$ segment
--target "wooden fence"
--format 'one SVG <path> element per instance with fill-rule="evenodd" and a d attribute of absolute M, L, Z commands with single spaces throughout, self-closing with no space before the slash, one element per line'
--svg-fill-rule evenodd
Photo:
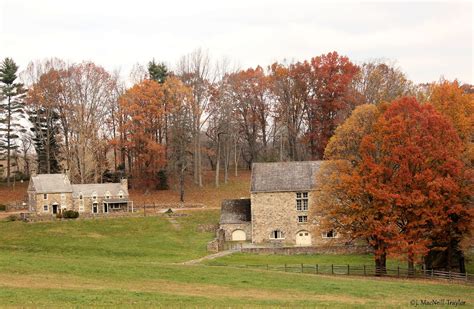
<path fill-rule="evenodd" d="M 373 265 L 358 265 L 314 264 L 254 264 L 238 265 L 216 264 L 212 264 L 212 266 L 223 266 L 245 268 L 250 268 L 263 270 L 310 274 L 319 275 L 317 274 L 334 275 L 367 276 L 378 276 L 402 278 L 415 278 L 436 279 L 454 281 L 462 281 L 470 283 L 474 283 L 474 274 L 453 272 L 449 271 L 429 270 L 417 268 L 410 271 L 409 269 L 401 267 L 386 268 L 384 269 L 378 268 Z"/>

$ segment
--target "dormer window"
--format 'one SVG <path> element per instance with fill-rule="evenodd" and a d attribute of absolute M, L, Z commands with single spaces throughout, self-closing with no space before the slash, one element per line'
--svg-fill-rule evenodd
<path fill-rule="evenodd" d="M 92 195 L 92 199 L 95 200 L 97 199 L 97 192 L 93 192 Z"/>
<path fill-rule="evenodd" d="M 110 193 L 108 190 L 105 194 L 105 198 L 108 199 L 110 199 Z"/>
<path fill-rule="evenodd" d="M 119 198 L 122 199 L 123 199 L 124 194 L 122 190 L 120 190 L 118 196 L 119 194 Z"/>

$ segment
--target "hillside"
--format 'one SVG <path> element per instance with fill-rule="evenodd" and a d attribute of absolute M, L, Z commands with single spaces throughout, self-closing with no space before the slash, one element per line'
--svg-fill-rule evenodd
<path fill-rule="evenodd" d="M 436 282 L 319 276 L 247 269 L 227 268 L 203 265 L 183 265 L 182 262 L 206 255 L 205 245 L 213 236 L 213 232 L 202 232 L 200 225 L 215 223 L 218 219 L 218 211 L 214 210 L 188 212 L 186 216 L 107 219 L 40 223 L 0 222 L 0 306 L 42 306 L 46 307 L 81 306 L 128 306 L 221 307 L 236 306 L 304 307 L 327 306 L 344 309 L 348 306 L 396 308 L 409 306 L 412 299 L 461 299 L 470 305 L 474 302 L 473 286 Z"/>
<path fill-rule="evenodd" d="M 240 170 L 237 176 L 230 172 L 228 185 L 223 183 L 223 178 L 220 179 L 222 183 L 218 189 L 215 188 L 214 172 L 208 170 L 204 174 L 204 187 L 200 188 L 192 183 L 191 177 L 187 177 L 185 185 L 185 201 L 188 203 L 201 203 L 205 205 L 209 208 L 218 208 L 222 199 L 233 198 L 248 197 L 250 185 L 250 171 L 246 170 Z M 137 205 L 145 203 L 174 203 L 179 202 L 179 193 L 175 185 L 171 185 L 169 190 L 158 191 L 151 188 L 134 189 L 130 189 L 131 200 Z M 0 204 L 17 203 L 23 201 L 26 197 L 26 191 L 28 186 L 28 182 L 17 183 L 14 188 L 7 188 L 4 183 L 0 183 Z"/>

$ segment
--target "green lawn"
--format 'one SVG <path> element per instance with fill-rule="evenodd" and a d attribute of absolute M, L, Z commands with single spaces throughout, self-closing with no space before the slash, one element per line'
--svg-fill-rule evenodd
<path fill-rule="evenodd" d="M 187 217 L 176 217 L 174 223 L 165 217 L 127 218 L 40 223 L 0 222 L 0 307 L 11 306 L 39 306 L 48 307 L 95 306 L 230 307 L 266 306 L 277 307 L 328 307 L 345 308 L 349 306 L 364 307 L 409 307 L 411 299 L 461 299 L 471 306 L 474 304 L 474 287 L 464 285 L 418 281 L 318 276 L 282 272 L 201 265 L 183 265 L 179 263 L 206 255 L 205 245 L 214 236 L 209 232 L 199 232 L 198 225 L 218 222 L 218 211 L 191 211 Z M 371 263 L 371 256 L 330 256 L 324 255 L 302 256 L 265 256 L 237 254 L 217 260 L 231 264 L 256 263 L 308 263 Z"/>

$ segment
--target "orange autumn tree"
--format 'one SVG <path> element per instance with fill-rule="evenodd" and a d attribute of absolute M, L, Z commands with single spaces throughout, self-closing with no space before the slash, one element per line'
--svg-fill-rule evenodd
<path fill-rule="evenodd" d="M 361 160 L 354 168 L 346 161 L 327 164 L 325 172 L 322 176 L 329 180 L 322 190 L 331 190 L 335 193 L 325 208 L 326 217 L 339 229 L 355 238 L 365 238 L 374 249 L 377 267 L 384 268 L 387 255 L 398 256 L 406 259 L 411 270 L 416 262 L 425 256 L 429 250 L 434 238 L 447 237 L 455 226 L 455 232 L 461 235 L 469 232 L 469 225 L 472 220 L 472 212 L 464 197 L 466 193 L 463 188 L 463 163 L 460 159 L 461 142 L 450 122 L 444 117 L 435 111 L 431 104 L 421 105 L 413 98 L 403 98 L 393 102 L 378 119 L 373 128 L 373 132 L 363 138 L 359 149 Z"/>
<path fill-rule="evenodd" d="M 461 87 L 457 81 L 452 82 L 446 81 L 442 81 L 431 86 L 430 102 L 435 108 L 440 113 L 447 117 L 451 122 L 456 130 L 465 148 L 464 151 L 466 161 L 472 165 L 474 161 L 474 146 L 472 141 L 474 140 L 474 95 L 470 93 L 466 93 Z"/>
<path fill-rule="evenodd" d="M 354 173 L 361 178 L 361 185 L 371 198 L 390 213 L 391 221 L 387 223 L 392 227 L 387 239 L 389 255 L 406 257 L 410 271 L 414 269 L 414 264 L 426 255 L 433 240 L 432 236 L 447 230 L 454 220 L 458 225 L 467 225 L 472 218 L 467 205 L 462 203 L 462 189 L 460 185 L 463 164 L 460 159 L 461 143 L 453 127 L 447 119 L 435 111 L 431 105 L 421 105 L 413 98 L 403 98 L 393 102 L 376 124 L 374 132 L 363 139 L 360 150 L 362 157 L 362 164 Z"/>
<path fill-rule="evenodd" d="M 156 180 L 157 172 L 166 164 L 165 150 L 164 146 L 159 143 L 159 131 L 162 126 L 162 121 L 165 111 L 163 102 L 164 96 L 162 85 L 152 80 L 144 80 L 128 90 L 120 97 L 119 102 L 121 109 L 125 116 L 125 120 L 122 129 L 127 139 L 125 146 L 128 155 L 131 159 L 129 168 L 134 178 L 141 182 L 152 181 Z"/>

